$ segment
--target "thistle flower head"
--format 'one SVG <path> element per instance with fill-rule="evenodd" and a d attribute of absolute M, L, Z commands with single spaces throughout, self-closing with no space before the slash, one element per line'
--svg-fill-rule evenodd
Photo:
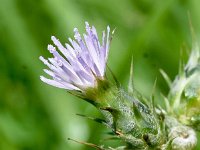
<path fill-rule="evenodd" d="M 45 69 L 43 70 L 52 78 L 50 79 L 40 75 L 40 79 L 44 82 L 48 84 L 56 87 L 65 89 L 70 90 L 77 90 L 82 92 L 88 88 L 93 88 L 97 86 L 97 79 L 104 79 L 106 64 L 108 56 L 109 49 L 110 43 L 110 39 L 109 35 L 110 33 L 110 29 L 108 25 L 106 34 L 103 30 L 102 37 L 102 41 L 100 42 L 95 28 L 94 26 L 90 27 L 87 21 L 86 24 L 86 34 L 83 34 L 82 38 L 77 28 L 74 28 L 74 36 L 75 40 L 69 38 L 70 44 L 66 43 L 63 46 L 60 42 L 56 37 L 52 36 L 51 38 L 53 42 L 56 47 L 50 44 L 48 45 L 48 49 L 50 53 L 54 56 L 51 58 L 45 59 L 40 55 L 40 60 L 50 69 Z"/>

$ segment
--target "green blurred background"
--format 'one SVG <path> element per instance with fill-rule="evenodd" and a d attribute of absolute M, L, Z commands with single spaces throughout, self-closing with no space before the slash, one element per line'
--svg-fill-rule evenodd
<path fill-rule="evenodd" d="M 49 86 L 43 83 L 39 79 L 40 74 L 44 74 L 42 70 L 45 66 L 37 59 L 41 55 L 48 57 L 47 44 L 51 43 L 50 36 L 54 35 L 59 38 L 62 42 L 67 41 L 67 37 L 73 37 L 73 27 L 78 27 L 83 34 L 84 28 L 84 22 L 87 21 L 91 24 L 95 25 L 99 32 L 105 29 L 107 25 L 116 30 L 111 46 L 108 64 L 118 79 L 126 89 L 127 84 L 131 59 L 133 55 L 134 67 L 134 80 L 136 88 L 148 98 L 151 94 L 154 81 L 158 79 L 156 99 L 162 105 L 160 97 L 160 93 L 167 94 L 168 88 L 161 76 L 159 72 L 160 68 L 164 69 L 172 79 L 177 74 L 180 55 L 180 49 L 189 49 L 191 46 L 191 39 L 189 25 L 188 12 L 190 12 L 191 19 L 196 32 L 197 37 L 199 37 L 200 31 L 200 0 L 89 0 L 0 0 L 0 150 L 87 150 L 92 149 L 67 140 L 68 137 L 79 140 L 95 143 L 102 143 L 101 139 L 106 137 L 106 128 L 101 125 L 75 115 L 77 113 L 93 116 L 100 116 L 93 106 L 67 93 L 66 91 Z M 184 60 L 188 56 L 184 54 Z"/>

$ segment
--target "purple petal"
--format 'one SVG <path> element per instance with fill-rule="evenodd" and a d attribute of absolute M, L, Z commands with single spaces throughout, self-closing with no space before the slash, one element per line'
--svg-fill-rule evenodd
<path fill-rule="evenodd" d="M 44 59 L 41 55 L 40 60 L 46 65 L 47 65 L 50 70 L 44 69 L 44 72 L 54 79 L 48 79 L 42 76 L 41 75 L 41 80 L 46 83 L 56 87 L 63 88 L 69 90 L 78 90 L 82 91 L 84 88 L 91 87 L 96 87 L 96 78 L 104 77 L 106 65 L 110 43 L 110 29 L 108 25 L 106 34 L 103 30 L 102 37 L 102 45 L 98 39 L 98 35 L 95 26 L 90 27 L 88 22 L 85 22 L 86 26 L 86 34 L 83 34 L 83 39 L 81 36 L 77 28 L 74 28 L 74 36 L 75 40 L 69 39 L 70 45 L 66 43 L 64 47 L 57 38 L 53 36 L 51 38 L 54 44 L 57 48 L 49 44 L 48 47 L 49 52 L 53 54 L 54 58 L 48 58 L 48 60 Z"/>

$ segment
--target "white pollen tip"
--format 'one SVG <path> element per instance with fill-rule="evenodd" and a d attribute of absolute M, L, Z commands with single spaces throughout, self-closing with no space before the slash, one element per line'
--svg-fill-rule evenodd
<path fill-rule="evenodd" d="M 50 44 L 49 43 L 47 48 L 50 52 L 51 53 L 55 52 L 56 50 L 56 48 L 52 45 Z"/>
<path fill-rule="evenodd" d="M 55 76 L 54 72 L 51 71 L 46 69 L 43 69 L 44 72 L 53 77 Z"/>
<path fill-rule="evenodd" d="M 89 32 L 90 28 L 89 23 L 87 22 L 85 22 L 86 27 L 85 27 L 87 32 Z"/>
<path fill-rule="evenodd" d="M 39 59 L 42 60 L 44 59 L 43 56 L 39 56 Z"/>
<path fill-rule="evenodd" d="M 85 22 L 85 25 L 88 26 L 89 26 L 89 24 L 86 20 Z"/>
<path fill-rule="evenodd" d="M 81 34 L 80 36 L 79 32 L 77 28 L 74 28 L 74 38 L 79 41 L 81 40 Z"/>
<path fill-rule="evenodd" d="M 70 38 L 67 39 L 71 42 L 73 40 Z"/>
<path fill-rule="evenodd" d="M 44 83 L 45 77 L 44 76 L 40 76 L 40 81 L 41 79 Z"/>
<path fill-rule="evenodd" d="M 74 31 L 75 33 L 79 31 L 78 30 L 77 28 L 74 28 Z"/>
<path fill-rule="evenodd" d="M 107 26 L 107 31 L 110 32 L 110 28 L 111 27 Z"/>
<path fill-rule="evenodd" d="M 55 36 L 51 36 L 51 39 L 52 41 L 57 40 Z"/>
<path fill-rule="evenodd" d="M 39 58 L 45 65 L 47 62 L 47 60 L 42 56 L 40 56 Z"/>

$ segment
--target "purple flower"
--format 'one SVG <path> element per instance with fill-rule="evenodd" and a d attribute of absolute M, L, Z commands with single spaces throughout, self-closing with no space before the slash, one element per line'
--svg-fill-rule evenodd
<path fill-rule="evenodd" d="M 96 30 L 94 26 L 90 27 L 87 21 L 86 24 L 86 34 L 83 34 L 83 39 L 80 35 L 77 28 L 74 28 L 74 36 L 75 40 L 69 39 L 70 44 L 66 43 L 64 47 L 57 38 L 53 36 L 51 38 L 55 46 L 49 44 L 48 47 L 49 52 L 53 54 L 53 58 L 49 58 L 47 60 L 40 56 L 40 60 L 46 65 L 48 66 L 49 70 L 45 69 L 43 70 L 53 79 L 48 79 L 43 76 L 40 76 L 40 79 L 44 82 L 48 84 L 56 87 L 65 89 L 70 90 L 75 90 L 84 91 L 84 89 L 92 87 L 92 88 L 96 87 L 97 83 L 97 79 L 104 79 L 106 64 L 108 56 L 110 42 L 111 38 L 109 37 L 110 31 L 109 25 L 107 28 L 107 34 L 103 30 L 102 39 L 102 43 L 100 43 Z"/>

